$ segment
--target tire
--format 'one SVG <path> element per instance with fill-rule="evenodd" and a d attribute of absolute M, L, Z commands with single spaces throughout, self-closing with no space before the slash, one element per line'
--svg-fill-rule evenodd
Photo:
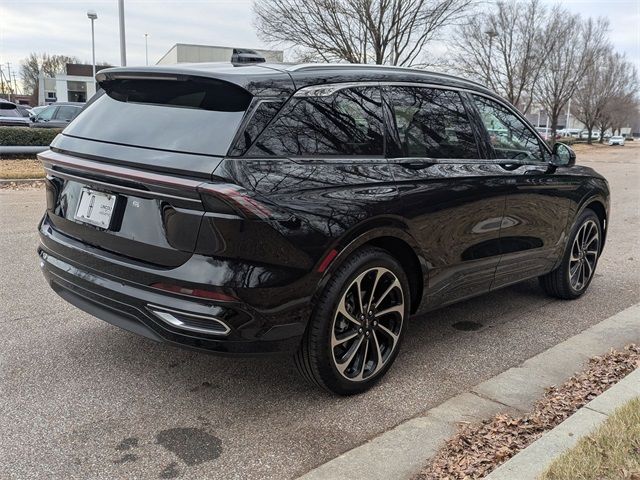
<path fill-rule="evenodd" d="M 410 297 L 407 277 L 400 264 L 384 250 L 367 247 L 354 252 L 335 272 L 318 298 L 299 349 L 295 355 L 295 363 L 302 376 L 313 384 L 339 395 L 352 395 L 366 391 L 381 379 L 394 362 L 400 347 L 409 313 Z M 363 313 L 357 301 L 358 288 L 361 293 Z M 373 300 L 370 295 L 372 289 L 374 294 Z"/>
<path fill-rule="evenodd" d="M 570 300 L 578 298 L 586 292 L 594 276 L 601 249 L 602 235 L 600 220 L 593 210 L 585 209 L 577 219 L 571 231 L 561 264 L 554 270 L 540 278 L 540 284 L 547 294 L 557 298 Z M 584 276 L 580 277 L 582 272 Z"/>

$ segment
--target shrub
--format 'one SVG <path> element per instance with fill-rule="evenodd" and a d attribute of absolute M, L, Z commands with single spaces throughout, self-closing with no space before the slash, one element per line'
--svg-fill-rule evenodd
<path fill-rule="evenodd" d="M 47 146 L 52 142 L 56 135 L 63 131 L 60 129 L 34 128 L 24 127 L 0 127 L 0 146 Z"/>

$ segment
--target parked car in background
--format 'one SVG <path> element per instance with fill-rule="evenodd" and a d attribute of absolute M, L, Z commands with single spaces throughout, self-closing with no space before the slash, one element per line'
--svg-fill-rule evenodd
<path fill-rule="evenodd" d="M 557 132 L 562 136 L 560 137 L 565 137 L 578 138 L 580 137 L 581 129 L 569 128 L 570 129 L 565 128 Z"/>
<path fill-rule="evenodd" d="M 575 152 L 560 142 L 551 148 L 517 109 L 484 86 L 453 76 L 403 68 L 355 65 L 193 64 L 103 69 L 95 76 L 102 90 L 39 158 L 46 172 L 46 210 L 38 227 L 40 267 L 54 291 L 71 304 L 117 326 L 157 341 L 223 354 L 292 353 L 301 375 L 314 384 L 339 394 L 356 394 L 373 386 L 394 363 L 411 316 L 535 277 L 550 296 L 573 300 L 588 291 L 606 238 L 609 197 L 608 182 L 591 168 L 575 164 Z"/>
<path fill-rule="evenodd" d="M 28 115 L 24 116 L 22 112 L 15 103 L 2 99 L 0 99 L 0 126 L 20 126 L 27 127 L 31 124 Z"/>
<path fill-rule="evenodd" d="M 31 127 L 38 128 L 64 128 L 79 114 L 85 103 L 59 102 L 48 106 L 39 113 L 33 117 L 31 117 Z"/>
<path fill-rule="evenodd" d="M 625 144 L 625 139 L 623 136 L 615 135 L 617 136 L 612 136 L 609 138 L 608 145 L 612 146 L 613 145 L 617 145 L 624 146 Z"/>
<path fill-rule="evenodd" d="M 593 130 L 591 134 L 591 139 L 594 140 L 600 140 L 601 132 Z M 580 134 L 580 139 L 587 140 L 588 140 L 589 136 L 589 134 L 587 130 L 583 130 Z"/>
<path fill-rule="evenodd" d="M 43 110 L 49 106 L 47 105 L 43 105 L 41 106 L 32 107 L 31 110 L 31 116 L 33 117 L 40 113 Z"/>
<path fill-rule="evenodd" d="M 30 107 L 26 105 L 16 104 L 16 106 L 20 114 L 24 117 L 29 118 L 33 113 L 31 107 Z"/>

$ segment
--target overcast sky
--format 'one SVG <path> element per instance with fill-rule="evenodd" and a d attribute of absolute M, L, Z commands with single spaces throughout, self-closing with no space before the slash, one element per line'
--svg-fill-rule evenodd
<path fill-rule="evenodd" d="M 90 22 L 86 15 L 87 10 L 95 10 L 99 16 L 96 22 L 96 61 L 119 65 L 117 0 L 0 0 L 0 64 L 6 73 L 6 63 L 10 61 L 12 72 L 30 52 L 43 52 L 76 56 L 90 64 L 91 58 Z M 174 43 L 192 43 L 255 48 L 266 47 L 256 36 L 252 23 L 251 0 L 125 0 L 127 59 L 129 65 L 143 65 L 145 61 L 144 34 L 149 33 L 149 63 L 154 64 Z M 610 37 L 617 50 L 623 52 L 640 68 L 640 0 L 566 0 L 559 2 L 543 0 L 547 4 L 561 3 L 571 11 L 587 16 L 604 16 L 609 18 L 611 25 Z"/>

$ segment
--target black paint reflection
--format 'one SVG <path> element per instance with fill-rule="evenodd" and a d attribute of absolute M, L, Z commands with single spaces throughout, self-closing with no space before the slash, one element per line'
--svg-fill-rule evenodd
<path fill-rule="evenodd" d="M 310 97 L 294 98 L 285 106 L 283 111 L 274 122 L 263 132 L 256 145 L 249 150 L 249 155 L 258 156 L 270 155 L 275 156 L 354 155 L 383 155 L 382 117 L 380 93 L 378 88 L 354 88 L 342 91 L 327 97 Z"/>

